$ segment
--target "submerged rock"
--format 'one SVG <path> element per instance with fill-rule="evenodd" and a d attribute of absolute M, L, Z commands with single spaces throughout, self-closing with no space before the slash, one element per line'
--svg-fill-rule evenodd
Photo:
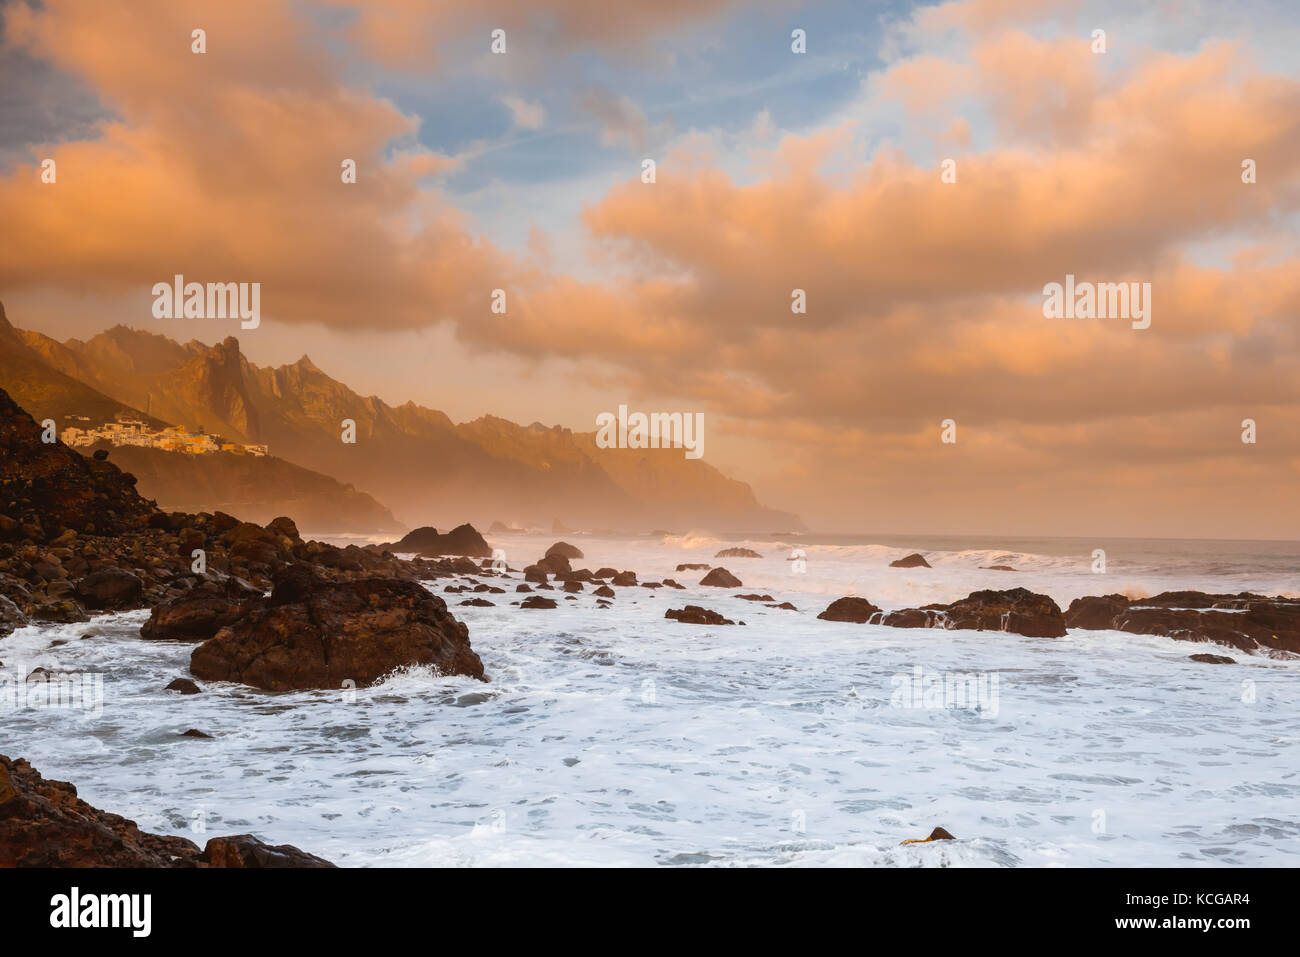
<path fill-rule="evenodd" d="M 665 618 L 672 619 L 685 623 L 716 625 L 732 625 L 736 623 L 715 612 L 697 605 L 688 605 L 681 609 L 670 609 L 665 614 Z"/>

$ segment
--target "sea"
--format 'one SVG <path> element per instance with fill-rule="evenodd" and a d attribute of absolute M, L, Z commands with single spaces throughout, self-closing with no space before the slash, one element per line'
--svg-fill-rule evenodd
<path fill-rule="evenodd" d="M 358 690 L 269 693 L 238 685 L 201 682 L 204 693 L 185 697 L 162 689 L 187 673 L 192 644 L 143 642 L 137 633 L 148 612 L 117 613 L 80 624 L 25 627 L 0 642 L 0 752 L 31 761 L 46 777 L 71 781 L 90 804 L 133 818 L 143 829 L 192 839 L 249 831 L 271 844 L 289 843 L 345 866 L 1218 867 L 1300 865 L 1300 660 L 1112 631 L 1071 630 L 1065 638 L 1042 639 L 997 632 L 910 630 L 817 620 L 832 599 L 857 594 L 886 609 L 952 601 L 978 589 L 1023 586 L 1066 605 L 1079 596 L 1118 592 L 1137 599 L 1167 590 L 1300 595 L 1300 543 L 1139 539 L 968 538 L 765 534 L 749 535 L 564 535 L 586 555 L 573 566 L 634 570 L 643 582 L 674 578 L 686 589 L 617 588 L 610 608 L 599 608 L 589 589 L 551 610 L 520 610 L 517 572 L 491 608 L 458 606 L 467 595 L 445 594 L 491 677 L 487 683 L 411 667 Z M 100 688 L 76 703 L 30 700 L 21 678 L 40 666 Z M 536 561 L 558 536 L 523 533 L 489 537 L 513 569 Z M 678 623 L 665 611 L 699 604 L 738 622 L 728 627 Z M 685 562 L 727 567 L 744 585 L 732 590 L 699 585 L 703 571 L 676 571 Z M 1232 656 L 1233 665 L 1193 663 L 1188 655 L 1208 651 Z M 916 551 L 931 568 L 894 568 L 888 563 Z M 943 826 L 956 840 L 904 845 Z M 762 558 L 714 558 L 718 550 L 740 545 Z M 744 600 L 739 594 L 771 595 L 769 604 Z M 439 595 L 452 580 L 427 583 Z M 183 737 L 193 727 L 211 739 Z"/>

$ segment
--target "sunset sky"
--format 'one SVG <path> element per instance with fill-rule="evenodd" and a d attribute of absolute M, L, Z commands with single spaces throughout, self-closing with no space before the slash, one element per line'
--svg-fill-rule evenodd
<path fill-rule="evenodd" d="M 210 343 L 235 334 L 252 362 L 280 365 L 304 354 L 361 393 L 442 409 L 459 422 L 486 413 L 592 431 L 598 414 L 618 408 L 706 413 L 706 461 L 751 484 L 764 504 L 797 512 L 811 528 L 836 531 L 1300 539 L 1300 11 L 1291 0 L 959 0 L 943 3 L 518 0 L 325 2 L 160 0 L 129 4 L 0 2 L 0 294 L 13 324 L 59 337 L 88 337 L 116 323 Z M 245 332 L 227 320 L 154 320 L 150 287 L 178 273 L 197 281 L 261 282 L 262 326 Z M 1084 281 L 1152 283 L 1152 326 L 1136 331 L 1123 319 L 1044 319 L 1042 287 L 1070 273 Z M 507 290 L 508 314 L 490 313 L 492 289 Z M 791 314 L 793 288 L 807 290 L 807 315 Z M 942 419 L 957 421 L 957 443 L 940 443 Z M 344 158 L 357 161 L 357 184 L 339 181 Z M 57 161 L 57 183 L 41 183 L 42 159 Z M 1258 443 L 1242 443 L 1242 419 L 1257 421 Z M 506 54 L 489 51 L 494 28 L 506 30 Z M 207 53 L 191 53 L 193 29 L 205 29 Z M 807 53 L 791 52 L 792 30 L 806 31 Z M 641 182 L 643 159 L 656 160 L 657 182 Z M 940 180 L 943 160 L 956 160 L 956 183 Z M 1256 161 L 1257 183 L 1242 183 L 1244 159 Z"/>

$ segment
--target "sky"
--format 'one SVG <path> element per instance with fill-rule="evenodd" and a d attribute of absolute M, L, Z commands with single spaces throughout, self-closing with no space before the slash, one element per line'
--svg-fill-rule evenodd
<path fill-rule="evenodd" d="M 150 0 L 132 4 L 0 2 L 0 296 L 16 326 L 84 339 L 116 323 L 210 343 L 235 334 L 251 362 L 274 366 L 303 356 L 363 394 L 442 409 L 459 422 L 489 414 L 591 432 L 602 411 L 704 412 L 707 460 L 817 530 L 933 534 L 1300 538 L 1300 271 L 1297 267 L 1300 176 L 1300 10 L 1288 0 L 954 0 L 945 3 L 704 0 L 611 3 L 582 0 L 325 0 Z M 218 319 L 154 319 L 151 287 L 179 272 L 191 280 L 261 282 L 263 319 L 256 330 Z M 1151 283 L 1151 326 L 1139 330 L 1126 318 L 1048 318 L 1043 288 L 1069 274 L 1086 283 Z M 495 289 L 506 291 L 505 315 L 490 310 Z M 356 183 L 341 181 L 345 159 L 356 161 Z M 55 182 L 42 182 L 43 160 L 55 160 Z M 792 312 L 793 290 L 804 290 L 806 312 Z"/>

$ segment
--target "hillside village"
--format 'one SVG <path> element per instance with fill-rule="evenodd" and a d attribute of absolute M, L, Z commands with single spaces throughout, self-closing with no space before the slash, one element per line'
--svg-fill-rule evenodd
<path fill-rule="evenodd" d="M 262 457 L 269 454 L 267 444 L 243 445 L 221 441 L 221 437 L 208 434 L 201 430 L 196 433 L 174 426 L 150 432 L 145 423 L 135 419 L 119 418 L 115 421 L 95 426 L 79 427 L 75 426 L 65 427 L 61 439 L 70 447 L 89 447 L 103 440 L 115 446 L 130 446 L 161 449 L 189 454 L 206 454 L 223 453 L 243 454 Z M 88 417 L 72 416 L 75 421 L 89 422 Z"/>

